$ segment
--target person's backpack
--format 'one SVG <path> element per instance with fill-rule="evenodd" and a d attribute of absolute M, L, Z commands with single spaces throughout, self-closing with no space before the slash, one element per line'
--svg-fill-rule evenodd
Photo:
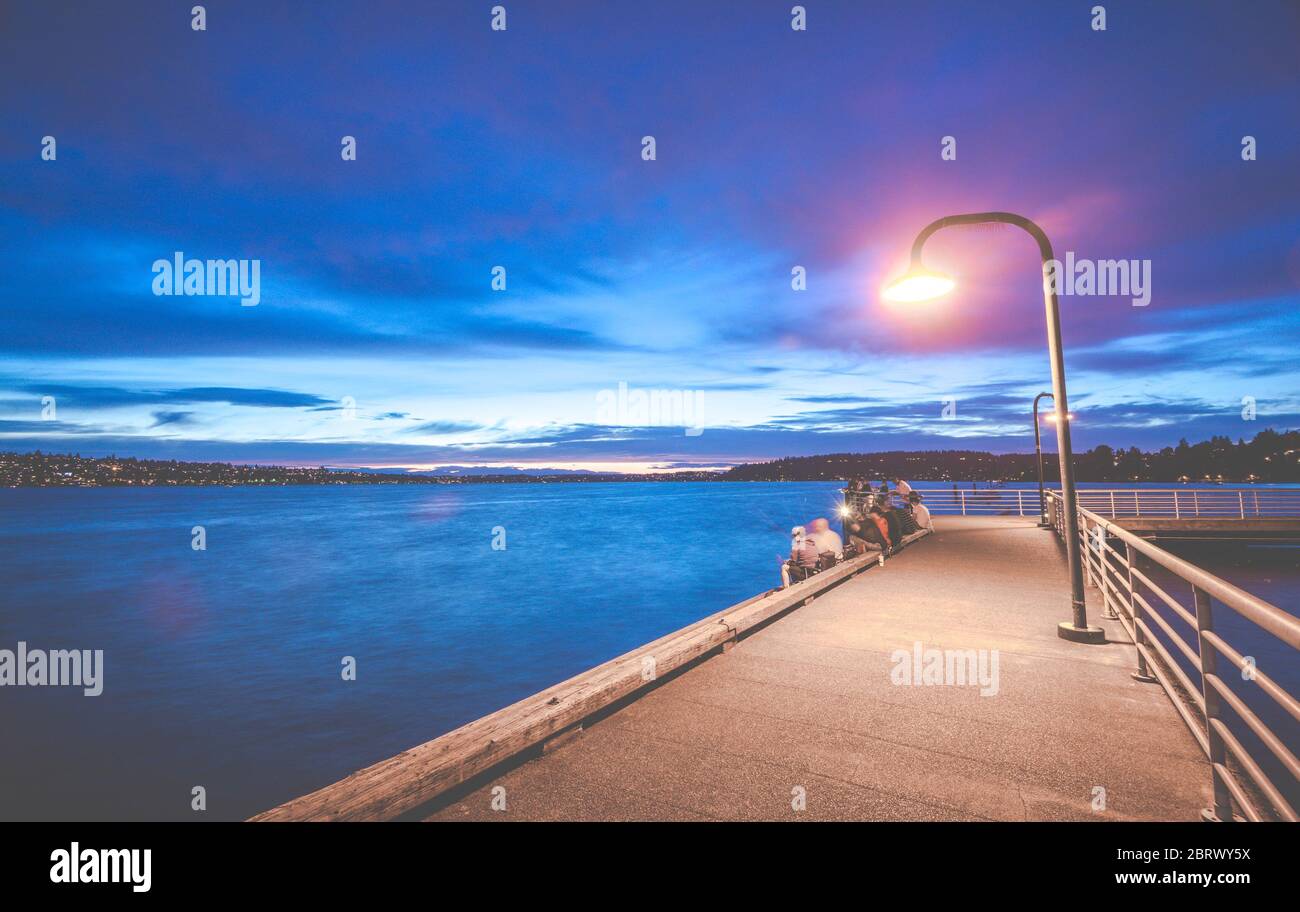
<path fill-rule="evenodd" d="M 818 565 L 819 572 L 830 569 L 836 565 L 837 561 L 835 553 L 831 551 L 826 551 L 819 554 Z"/>

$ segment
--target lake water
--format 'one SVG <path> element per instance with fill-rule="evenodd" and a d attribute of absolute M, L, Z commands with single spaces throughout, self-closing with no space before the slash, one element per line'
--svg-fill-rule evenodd
<path fill-rule="evenodd" d="M 0 648 L 103 649 L 106 665 L 103 695 L 85 698 L 77 688 L 39 687 L 0 690 L 0 819 L 192 819 L 191 788 L 205 787 L 209 819 L 241 819 L 424 741 L 777 584 L 779 559 L 792 524 L 835 511 L 836 483 L 616 483 L 609 484 L 0 490 Z M 1294 612 L 1298 584 L 1292 553 L 1291 567 L 1257 573 L 1260 595 Z M 357 680 L 345 683 L 340 676 L 343 656 L 356 658 Z M 205 527 L 206 551 L 191 548 L 194 526 Z M 505 550 L 491 547 L 497 526 L 505 529 Z"/>

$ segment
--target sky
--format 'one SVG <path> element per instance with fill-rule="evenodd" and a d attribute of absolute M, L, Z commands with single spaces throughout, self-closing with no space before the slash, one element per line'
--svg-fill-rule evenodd
<path fill-rule="evenodd" d="M 1149 304 L 1134 307 L 1133 294 L 1063 294 L 1060 308 L 1075 446 L 1155 447 L 1300 427 L 1300 9 L 1294 1 L 1106 3 L 1105 30 L 1094 28 L 1093 2 L 809 2 L 801 31 L 794 30 L 789 0 L 630 3 L 505 0 L 505 30 L 493 30 L 491 2 L 206 3 L 206 30 L 194 30 L 189 3 L 85 4 L 0 0 L 0 450 L 337 466 L 505 466 L 640 470 L 721 466 L 793 455 L 907 449 L 1031 450 L 1030 400 L 1050 385 L 1040 267 L 1034 242 L 1016 227 L 944 229 L 925 245 L 925 265 L 957 279 L 952 295 L 916 306 L 884 301 L 880 288 L 905 270 L 916 232 L 941 215 L 1004 209 L 1038 221 L 1063 259 L 1137 261 L 1149 279 Z M 156 261 L 257 260 L 260 296 L 254 307 L 229 294 L 157 294 Z"/>

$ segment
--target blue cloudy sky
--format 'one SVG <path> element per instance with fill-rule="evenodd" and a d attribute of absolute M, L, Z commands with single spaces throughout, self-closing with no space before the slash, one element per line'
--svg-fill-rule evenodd
<path fill-rule="evenodd" d="M 1134 308 L 1128 295 L 1061 299 L 1077 445 L 1143 446 L 1300 427 L 1300 7 L 1290 1 L 1107 3 L 1106 31 L 1091 28 L 1091 2 L 807 2 L 807 31 L 791 30 L 790 2 L 758 0 L 637 3 L 506 0 L 507 30 L 491 30 L 491 2 L 207 3 L 207 31 L 191 30 L 190 3 L 89 4 L 11 0 L 0 8 L 0 449 L 362 466 L 502 465 L 618 467 L 717 465 L 797 454 L 908 448 L 1028 449 L 1028 401 L 1048 384 L 1040 279 L 1033 243 L 1016 229 L 944 231 L 927 245 L 926 262 L 959 278 L 953 296 L 916 308 L 884 303 L 879 288 L 903 268 L 916 230 L 940 215 L 1000 208 L 1031 216 L 1077 258 L 1150 260 L 1151 304 Z M 174 256 L 260 260 L 261 303 L 244 308 L 234 296 L 154 296 L 152 264 Z M 689 423 L 607 407 L 619 385 L 691 392 Z M 341 159 L 342 136 L 356 137 L 356 161 Z M 1241 160 L 1245 135 L 1256 137 L 1258 160 Z M 42 137 L 56 137 L 57 159 L 42 160 Z M 942 137 L 956 138 L 956 160 L 941 159 Z M 806 268 L 807 290 L 791 289 L 793 267 Z M 505 291 L 491 288 L 493 266 L 506 269 Z M 645 135 L 656 138 L 656 160 L 641 157 Z M 1243 420 L 1243 397 L 1255 400 L 1257 419 Z"/>

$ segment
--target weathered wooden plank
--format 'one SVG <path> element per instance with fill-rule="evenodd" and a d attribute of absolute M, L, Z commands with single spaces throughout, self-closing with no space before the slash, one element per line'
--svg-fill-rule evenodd
<path fill-rule="evenodd" d="M 697 659 L 756 626 L 876 564 L 873 557 L 859 557 L 789 588 L 751 598 L 425 743 L 359 771 L 342 780 L 253 817 L 252 821 L 350 820 L 359 821 L 391 819 L 431 801 L 445 791 L 555 736 L 609 705 L 653 685 L 658 678 Z M 924 530 L 905 539 L 905 545 L 929 533 Z"/>

